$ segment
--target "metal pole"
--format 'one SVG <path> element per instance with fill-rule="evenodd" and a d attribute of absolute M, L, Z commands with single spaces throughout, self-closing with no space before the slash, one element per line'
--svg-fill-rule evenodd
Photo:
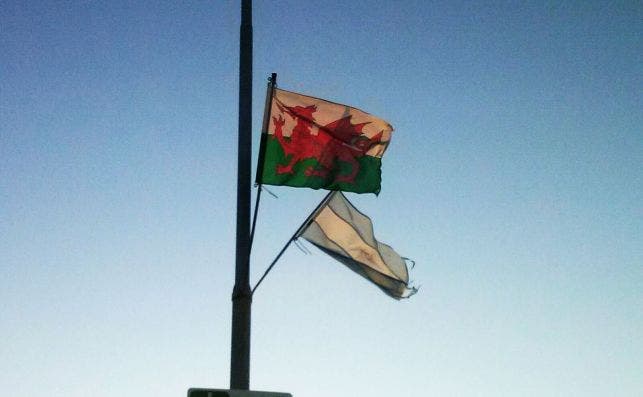
<path fill-rule="evenodd" d="M 252 294 L 249 283 L 250 232 L 251 164 L 252 90 L 252 0 L 242 0 L 241 5 L 239 82 L 238 162 L 237 203 L 236 245 L 236 258 L 235 283 L 232 296 L 231 360 L 230 365 L 230 389 L 249 390 L 250 344 Z"/>
<path fill-rule="evenodd" d="M 331 196 L 337 192 L 331 190 L 318 205 L 308 217 L 300 226 L 288 241 L 272 262 L 259 280 L 256 284 L 252 289 L 253 294 L 272 269 L 288 247 L 304 230 L 313 220 L 326 203 L 333 197 Z"/>
<path fill-rule="evenodd" d="M 264 165 L 266 144 L 270 122 L 272 100 L 277 81 L 277 73 L 272 73 L 268 84 L 262 129 L 256 174 L 255 179 L 255 185 L 261 185 Z"/>
<path fill-rule="evenodd" d="M 262 190 L 262 186 L 261 182 L 263 170 L 263 163 L 265 159 L 265 148 L 268 131 L 269 122 L 271 114 L 271 104 L 277 77 L 276 73 L 272 73 L 271 78 L 270 76 L 267 89 L 263 123 L 262 127 L 257 167 L 255 178 L 255 185 L 257 188 L 257 192 L 250 234 L 250 251 L 252 251 L 252 247 L 261 196 Z"/>

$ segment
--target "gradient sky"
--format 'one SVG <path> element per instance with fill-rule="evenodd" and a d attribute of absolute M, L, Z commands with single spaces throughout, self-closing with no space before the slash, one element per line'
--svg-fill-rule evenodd
<path fill-rule="evenodd" d="M 254 43 L 253 141 L 258 143 L 267 76 L 276 71 L 280 87 L 358 107 L 389 121 L 396 129 L 384 159 L 381 195 L 347 195 L 374 222 L 376 236 L 418 263 L 411 276 L 422 289 L 408 301 L 396 302 L 313 247 L 311 256 L 291 247 L 255 295 L 253 309 L 251 388 L 291 392 L 295 397 L 474 396 L 639 396 L 643 394 L 643 142 L 642 68 L 643 6 L 640 1 L 502 1 L 254 1 Z M 234 271 L 239 1 L 2 1 L 0 15 L 0 394 L 4 396 L 98 397 L 181 396 L 193 386 L 228 388 L 231 304 Z M 273 187 L 262 199 L 251 270 L 254 282 L 325 192 Z"/>

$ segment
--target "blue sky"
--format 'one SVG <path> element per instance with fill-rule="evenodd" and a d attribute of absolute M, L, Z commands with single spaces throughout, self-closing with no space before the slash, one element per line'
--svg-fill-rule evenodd
<path fill-rule="evenodd" d="M 643 389 L 643 256 L 642 27 L 643 7 L 640 2 L 423 2 L 254 1 L 254 143 L 258 142 L 267 76 L 278 72 L 280 87 L 358 107 L 388 120 L 396 129 L 383 162 L 382 194 L 347 196 L 373 220 L 377 237 L 418 262 L 411 277 L 423 287 L 412 299 L 398 303 L 316 250 L 309 256 L 292 247 L 255 294 L 253 309 L 251 388 L 290 392 L 297 396 L 639 396 Z M 7 1 L 0 8 L 0 323 L 0 394 L 10 396 L 46 393 L 52 396 L 177 396 L 193 386 L 228 387 L 231 302 L 234 269 L 239 5 L 237 1 L 96 1 Z M 278 199 L 263 195 L 252 262 L 252 280 L 256 280 L 324 192 L 274 187 Z"/>

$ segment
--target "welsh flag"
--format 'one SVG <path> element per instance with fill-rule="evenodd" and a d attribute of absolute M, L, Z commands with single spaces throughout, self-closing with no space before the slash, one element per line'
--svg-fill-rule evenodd
<path fill-rule="evenodd" d="M 392 126 L 386 121 L 355 108 L 317 98 L 275 88 L 269 105 L 270 117 L 262 145 L 260 159 L 264 159 L 260 167 L 259 183 L 274 185 L 345 191 L 360 193 L 379 193 L 381 186 L 381 158 L 385 151 L 391 138 Z"/>

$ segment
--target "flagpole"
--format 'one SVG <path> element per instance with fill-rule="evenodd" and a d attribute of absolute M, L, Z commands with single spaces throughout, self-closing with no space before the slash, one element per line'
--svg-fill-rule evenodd
<path fill-rule="evenodd" d="M 235 284 L 232 295 L 232 318 L 231 341 L 230 374 L 230 389 L 249 390 L 251 310 L 252 294 L 249 283 L 250 237 L 251 167 L 252 89 L 252 0 L 241 0 L 241 7 L 239 74 L 238 158 L 236 248 Z"/>
<path fill-rule="evenodd" d="M 334 193 L 337 193 L 334 191 L 330 191 L 311 213 L 304 222 L 303 222 L 277 255 L 253 288 L 252 289 L 252 295 L 275 265 L 292 242 L 299 237 L 299 235 L 310 223 L 314 219 L 317 214 L 329 200 Z"/>
<path fill-rule="evenodd" d="M 277 75 L 276 73 L 272 73 L 268 80 L 265 105 L 264 110 L 264 117 L 262 127 L 259 150 L 257 166 L 255 178 L 255 185 L 257 188 L 257 194 L 254 209 L 250 235 L 250 251 L 252 248 L 257 218 L 262 188 L 261 178 L 263 171 L 265 156 L 265 148 L 271 114 L 271 104 L 275 86 L 276 86 Z"/>
<path fill-rule="evenodd" d="M 277 73 L 272 73 L 268 80 L 269 82 L 267 87 L 266 98 L 264 113 L 264 117 L 262 125 L 262 129 L 256 174 L 255 179 L 255 184 L 261 185 L 261 178 L 263 171 L 265 156 L 265 149 L 267 138 L 271 114 L 271 106 L 272 100 L 277 83 Z"/>

